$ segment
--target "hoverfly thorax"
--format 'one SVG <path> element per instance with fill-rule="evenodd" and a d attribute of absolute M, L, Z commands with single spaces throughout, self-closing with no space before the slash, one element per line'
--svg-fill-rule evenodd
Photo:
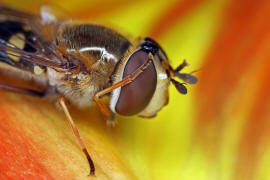
<path fill-rule="evenodd" d="M 121 59 L 123 55 L 129 47 L 130 43 L 128 39 L 116 32 L 108 28 L 104 27 L 100 25 L 88 24 L 77 24 L 73 22 L 68 21 L 63 23 L 60 27 L 59 31 L 55 40 L 56 48 L 62 53 L 71 58 L 75 58 L 81 61 L 81 66 L 85 66 L 83 69 L 90 71 L 96 71 L 100 70 L 97 64 L 102 64 L 109 63 L 109 73 L 111 74 L 113 70 L 113 66 Z"/>

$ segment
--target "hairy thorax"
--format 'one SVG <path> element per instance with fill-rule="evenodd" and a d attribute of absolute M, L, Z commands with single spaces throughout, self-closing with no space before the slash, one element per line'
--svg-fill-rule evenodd
<path fill-rule="evenodd" d="M 47 68 L 47 73 L 50 86 L 55 88 L 58 94 L 61 94 L 67 98 L 70 102 L 75 104 L 79 107 L 87 107 L 92 103 L 93 97 L 96 93 L 111 85 L 112 75 L 118 63 L 130 45 L 130 43 L 126 38 L 112 30 L 98 25 L 76 25 L 67 23 L 62 24 L 60 29 L 57 34 L 56 38 L 51 42 L 53 47 L 57 50 L 58 57 L 52 57 L 57 60 L 55 61 L 70 62 L 80 68 L 78 72 L 61 72 L 51 68 Z"/>
<path fill-rule="evenodd" d="M 77 75 L 62 72 L 58 72 L 48 67 L 47 72 L 50 86 L 55 88 L 57 92 L 57 93 L 61 94 L 67 98 L 71 103 L 76 105 L 80 108 L 84 108 L 87 107 L 92 104 L 93 100 L 93 96 L 99 91 L 103 89 L 103 88 L 107 86 L 109 79 L 104 79 L 101 74 L 93 72 L 75 74 Z"/>

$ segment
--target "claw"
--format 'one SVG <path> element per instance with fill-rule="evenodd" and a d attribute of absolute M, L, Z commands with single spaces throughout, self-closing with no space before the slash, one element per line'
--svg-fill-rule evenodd
<path fill-rule="evenodd" d="M 118 120 L 116 119 L 107 119 L 106 124 L 108 127 L 112 128 L 116 127 L 117 123 L 118 125 Z"/>

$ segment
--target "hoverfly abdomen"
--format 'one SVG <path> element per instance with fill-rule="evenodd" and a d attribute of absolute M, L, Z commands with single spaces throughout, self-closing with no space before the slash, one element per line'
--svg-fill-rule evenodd
<path fill-rule="evenodd" d="M 34 34 L 32 31 L 28 30 L 26 25 L 22 23 L 8 20 L 9 21 L 6 21 L 0 22 L 0 38 L 1 40 L 0 45 L 3 46 L 9 47 L 17 50 L 17 52 L 13 51 L 6 49 L 8 50 L 1 50 L 0 53 L 0 61 L 8 64 L 25 71 L 32 72 L 36 69 L 40 70 L 40 73 L 42 68 L 40 66 L 38 67 L 30 61 L 25 57 L 21 56 L 19 52 L 23 52 L 34 53 L 38 50 L 34 47 L 36 46 L 34 39 Z"/>

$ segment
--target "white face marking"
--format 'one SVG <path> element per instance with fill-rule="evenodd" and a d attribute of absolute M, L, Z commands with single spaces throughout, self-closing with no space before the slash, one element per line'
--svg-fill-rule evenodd
<path fill-rule="evenodd" d="M 166 72 L 159 60 L 155 60 L 154 62 L 153 60 L 156 69 L 157 75 L 158 76 L 156 90 L 150 102 L 144 110 L 139 113 L 139 116 L 146 117 L 151 117 L 157 114 L 157 112 L 161 110 L 164 105 L 168 102 L 168 87 L 170 83 L 170 81 L 167 76 Z"/>
<path fill-rule="evenodd" d="M 115 108 L 119 98 L 121 90 L 121 87 L 118 88 L 112 91 L 112 93 L 110 103 L 110 109 L 115 113 L 116 113 Z M 123 76 L 124 70 L 125 67 L 128 61 L 132 55 L 136 52 L 138 51 L 136 50 L 127 57 L 126 60 L 122 66 L 119 67 L 121 68 L 119 68 L 117 73 L 119 74 L 115 80 L 116 82 L 121 81 Z"/>
<path fill-rule="evenodd" d="M 12 35 L 8 41 L 8 43 L 9 43 L 19 49 L 24 49 L 25 45 L 25 35 L 21 33 L 17 33 L 17 34 Z M 11 54 L 8 54 L 8 57 L 12 60 L 16 62 L 19 62 L 20 60 L 20 54 L 13 52 L 8 51 L 6 52 Z M 14 55 L 9 55 L 12 54 Z"/>
<path fill-rule="evenodd" d="M 166 73 L 161 72 L 159 73 L 158 74 L 158 79 L 163 80 L 163 79 L 167 79 L 168 77 Z"/>

